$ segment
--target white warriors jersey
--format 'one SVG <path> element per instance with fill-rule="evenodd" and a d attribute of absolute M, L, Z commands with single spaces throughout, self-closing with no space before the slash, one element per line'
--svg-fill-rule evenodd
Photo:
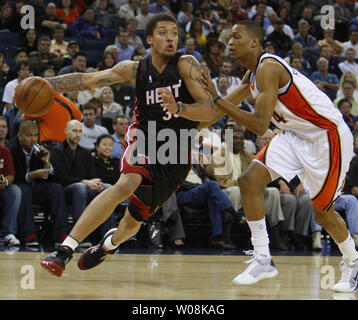
<path fill-rule="evenodd" d="M 299 136 L 310 140 L 316 138 L 329 130 L 336 129 L 343 120 L 341 113 L 334 105 L 328 96 L 319 89 L 312 81 L 292 67 L 283 59 L 273 54 L 263 53 L 259 59 L 257 69 L 264 59 L 271 58 L 282 64 L 289 73 L 291 78 L 288 84 L 279 89 L 278 99 L 272 117 L 272 122 L 279 128 L 286 131 L 291 131 Z M 251 94 L 254 99 L 258 96 L 259 90 L 254 73 L 251 72 L 249 77 Z"/>

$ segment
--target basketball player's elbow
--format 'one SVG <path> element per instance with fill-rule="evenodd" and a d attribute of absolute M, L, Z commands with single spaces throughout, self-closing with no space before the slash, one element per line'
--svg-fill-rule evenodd
<path fill-rule="evenodd" d="M 259 117 L 256 117 L 256 121 L 255 121 L 252 129 L 250 130 L 252 131 L 259 136 L 263 136 L 265 132 L 266 132 L 269 127 L 270 123 L 271 122 L 266 120 L 268 119 L 263 119 Z"/>

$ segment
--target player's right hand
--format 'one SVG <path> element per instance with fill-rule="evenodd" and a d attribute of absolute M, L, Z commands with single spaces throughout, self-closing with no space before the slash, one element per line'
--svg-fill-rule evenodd
<path fill-rule="evenodd" d="M 211 75 L 205 74 L 207 73 L 202 72 L 200 78 L 203 86 L 206 91 L 214 98 L 215 98 L 219 95 L 216 89 L 215 85 L 212 80 L 210 76 Z"/>

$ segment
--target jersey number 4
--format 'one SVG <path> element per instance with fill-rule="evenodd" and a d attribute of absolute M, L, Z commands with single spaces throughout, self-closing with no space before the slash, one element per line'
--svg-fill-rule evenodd
<path fill-rule="evenodd" d="M 278 122 L 279 122 L 287 123 L 288 119 L 287 121 L 282 114 L 282 113 L 280 114 L 275 111 L 273 113 L 273 118 Z"/>

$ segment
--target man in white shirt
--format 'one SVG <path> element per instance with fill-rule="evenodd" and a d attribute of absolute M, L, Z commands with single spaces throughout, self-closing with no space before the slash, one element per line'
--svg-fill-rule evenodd
<path fill-rule="evenodd" d="M 356 56 L 356 52 L 354 48 L 348 48 L 346 51 L 345 58 L 346 56 L 346 60 L 338 64 L 339 69 L 344 73 L 348 71 L 353 71 L 357 76 L 358 74 L 358 65 L 355 61 Z"/>
<path fill-rule="evenodd" d="M 30 67 L 28 63 L 24 61 L 21 61 L 17 66 L 17 71 L 18 77 L 15 79 L 7 83 L 4 89 L 4 92 L 2 100 L 5 104 L 6 109 L 3 110 L 5 111 L 12 107 L 14 102 L 13 97 L 14 91 L 16 86 L 23 80 L 29 76 L 30 72 Z"/>
<path fill-rule="evenodd" d="M 149 0 L 142 0 L 140 6 L 140 12 L 136 17 L 138 21 L 137 28 L 137 30 L 144 30 L 147 23 L 154 14 L 149 12 Z"/>
<path fill-rule="evenodd" d="M 96 141 L 98 136 L 102 134 L 108 134 L 108 130 L 105 127 L 95 124 L 96 116 L 96 107 L 93 103 L 89 102 L 81 107 L 82 117 L 83 115 L 82 130 L 83 133 L 79 143 L 80 146 L 89 150 L 94 150 Z"/>
<path fill-rule="evenodd" d="M 230 58 L 225 58 L 223 61 L 221 68 L 221 73 L 227 76 L 229 83 L 227 90 L 227 94 L 229 94 L 233 89 L 241 84 L 241 79 L 237 77 L 231 76 L 232 70 L 232 63 Z M 213 79 L 214 85 L 215 83 L 216 88 L 218 88 L 218 83 L 219 77 L 217 77 Z"/>
<path fill-rule="evenodd" d="M 345 57 L 346 50 L 349 48 L 354 48 L 356 53 L 357 51 L 358 53 L 358 30 L 351 30 L 348 41 L 341 43 L 343 50 L 341 54 L 342 57 Z"/>

